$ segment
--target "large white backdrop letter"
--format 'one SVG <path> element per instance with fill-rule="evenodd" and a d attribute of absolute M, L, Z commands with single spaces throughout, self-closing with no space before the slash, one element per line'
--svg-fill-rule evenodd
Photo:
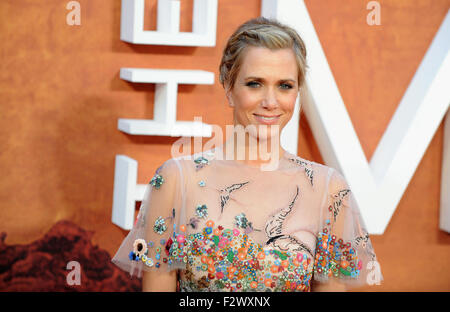
<path fill-rule="evenodd" d="M 119 118 L 118 123 L 118 129 L 130 135 L 175 136 L 211 137 L 212 133 L 212 126 L 198 121 L 180 121 L 176 119 L 178 84 L 214 84 L 214 73 L 200 70 L 149 69 L 141 68 L 120 68 L 120 78 L 133 83 L 150 83 L 155 84 L 154 120 Z M 215 46 L 216 40 L 217 10 L 217 0 L 194 0 L 192 32 L 180 32 L 180 0 L 158 0 L 157 7 L 157 31 L 144 31 L 144 0 L 122 0 L 121 15 L 121 40 L 136 44 L 184 46 Z M 112 216 L 112 222 L 124 229 L 128 230 L 132 228 L 135 216 L 135 203 L 143 199 L 145 188 L 145 184 L 137 184 L 138 162 L 125 155 L 116 155 L 115 168 Z"/>
<path fill-rule="evenodd" d="M 308 62 L 311 69 L 307 78 L 308 87 L 302 95 L 305 99 L 303 108 L 307 117 L 320 150 L 326 164 L 336 168 L 344 175 L 351 187 L 370 234 L 383 234 L 404 192 L 440 123 L 449 107 L 450 99 L 450 15 L 449 11 L 446 16 L 399 104 L 370 162 L 367 161 L 331 71 L 305 4 L 303 0 L 262 0 L 262 16 L 274 17 L 296 29 L 305 41 L 308 51 Z M 449 212 L 450 207 L 448 191 L 450 178 L 448 169 L 443 171 L 443 184 L 447 189 L 447 193 L 441 197 L 447 201 L 441 204 L 441 221 L 441 228 L 450 232 Z M 450 154 L 447 141 L 444 160 L 448 167 Z M 447 133 L 446 140 L 450 139 Z"/>

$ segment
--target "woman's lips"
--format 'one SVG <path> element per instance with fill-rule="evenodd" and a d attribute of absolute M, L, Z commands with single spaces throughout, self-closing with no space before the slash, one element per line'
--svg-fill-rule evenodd
<path fill-rule="evenodd" d="M 268 125 L 277 124 L 281 115 L 277 115 L 274 117 L 263 117 L 263 115 L 252 114 L 256 117 L 255 118 L 259 123 Z"/>

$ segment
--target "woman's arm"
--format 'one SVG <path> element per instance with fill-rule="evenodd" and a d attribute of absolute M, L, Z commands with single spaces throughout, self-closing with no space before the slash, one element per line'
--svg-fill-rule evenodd
<path fill-rule="evenodd" d="M 168 272 L 154 272 L 144 271 L 142 281 L 142 292 L 175 292 L 177 287 L 177 274 L 176 270 Z"/>
<path fill-rule="evenodd" d="M 157 170 L 154 177 L 150 183 L 152 185 L 151 194 L 148 201 L 144 204 L 146 208 L 145 230 L 147 241 L 151 245 L 149 253 L 149 257 L 154 259 L 156 263 L 143 273 L 142 282 L 142 290 L 145 292 L 175 292 L 177 289 L 177 270 L 168 265 L 175 261 L 178 267 L 185 262 L 179 262 L 177 257 L 169 253 L 170 249 L 169 240 L 175 239 L 176 225 L 186 223 L 181 217 L 183 215 L 182 206 L 183 191 L 181 177 L 181 168 L 177 159 L 169 159 L 160 167 Z"/>
<path fill-rule="evenodd" d="M 314 280 L 311 286 L 311 291 L 352 291 L 355 288 L 367 285 L 369 271 L 366 265 L 371 261 L 375 261 L 376 257 L 370 241 L 369 236 L 354 196 L 345 178 L 337 170 L 333 169 L 328 185 L 326 204 L 322 206 L 322 214 L 321 229 L 317 236 L 315 259 Z"/>

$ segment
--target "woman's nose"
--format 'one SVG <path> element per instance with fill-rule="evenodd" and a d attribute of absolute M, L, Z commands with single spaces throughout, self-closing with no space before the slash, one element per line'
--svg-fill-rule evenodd
<path fill-rule="evenodd" d="M 265 94 L 262 102 L 262 106 L 269 109 L 275 108 L 278 106 L 278 102 L 276 96 L 275 91 L 269 88 Z"/>

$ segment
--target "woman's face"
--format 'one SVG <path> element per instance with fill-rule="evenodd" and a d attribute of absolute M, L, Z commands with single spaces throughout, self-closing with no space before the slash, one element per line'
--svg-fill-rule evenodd
<path fill-rule="evenodd" d="M 292 116 L 298 91 L 298 70 L 294 52 L 290 48 L 274 50 L 262 47 L 248 46 L 245 51 L 240 70 L 236 78 L 234 86 L 227 94 L 227 96 L 230 106 L 234 107 L 234 125 L 241 125 L 245 128 L 249 125 L 254 125 L 258 132 L 248 131 L 251 135 L 256 136 L 260 139 L 268 139 L 271 135 L 270 129 L 274 126 L 279 126 L 278 137 L 281 133 L 281 131 L 288 122 Z M 262 128 L 261 125 L 267 125 Z"/>

